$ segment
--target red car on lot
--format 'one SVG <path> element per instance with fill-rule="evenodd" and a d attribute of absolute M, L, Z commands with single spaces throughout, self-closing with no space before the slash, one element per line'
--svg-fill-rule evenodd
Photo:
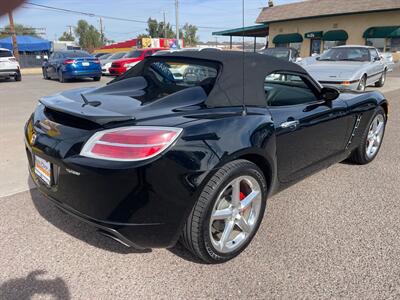
<path fill-rule="evenodd" d="M 130 68 L 141 61 L 146 57 L 153 55 L 156 52 L 162 50 L 167 50 L 164 48 L 148 48 L 146 49 L 139 49 L 130 51 L 124 58 L 114 61 L 109 69 L 110 75 L 114 76 L 118 76 L 122 74 L 128 70 Z"/>

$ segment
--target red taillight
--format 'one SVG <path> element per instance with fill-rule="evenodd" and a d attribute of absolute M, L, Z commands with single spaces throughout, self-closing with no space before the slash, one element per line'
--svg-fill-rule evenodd
<path fill-rule="evenodd" d="M 100 60 L 97 59 L 93 61 L 93 63 L 98 64 L 100 64 Z"/>
<path fill-rule="evenodd" d="M 175 141 L 181 133 L 182 129 L 165 127 L 127 127 L 102 131 L 96 133 L 89 139 L 81 151 L 81 155 L 83 156 L 101 159 L 121 161 L 135 161 L 148 159 L 161 153 Z"/>
<path fill-rule="evenodd" d="M 64 65 L 68 64 L 72 64 L 76 63 L 76 61 L 72 59 L 68 59 L 64 61 L 63 64 L 66 64 Z"/>

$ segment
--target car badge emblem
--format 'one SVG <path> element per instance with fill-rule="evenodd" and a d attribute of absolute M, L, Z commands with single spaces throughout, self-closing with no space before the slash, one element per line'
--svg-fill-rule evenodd
<path fill-rule="evenodd" d="M 30 139 L 31 145 L 34 145 L 36 141 L 37 137 L 37 136 L 34 132 L 31 137 L 31 141 Z"/>

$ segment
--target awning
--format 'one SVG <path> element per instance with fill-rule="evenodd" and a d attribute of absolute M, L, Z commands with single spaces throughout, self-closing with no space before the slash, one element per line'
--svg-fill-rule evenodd
<path fill-rule="evenodd" d="M 303 41 L 303 40 L 302 36 L 298 33 L 293 33 L 289 34 L 280 34 L 275 36 L 273 40 L 273 43 L 277 44 L 294 43 L 299 43 Z"/>
<path fill-rule="evenodd" d="M 243 27 L 232 29 L 222 31 L 214 32 L 213 31 L 212 35 L 227 36 L 237 36 L 242 37 L 240 36 L 251 37 L 266 37 L 268 34 L 268 25 L 264 24 L 260 25 L 258 25 Z"/>
<path fill-rule="evenodd" d="M 342 30 L 331 30 L 333 31 L 328 31 L 323 34 L 322 39 L 325 41 L 345 41 L 348 39 L 348 35 L 346 31 Z"/>
<path fill-rule="evenodd" d="M 363 35 L 364 38 L 385 38 L 400 37 L 400 26 L 384 26 L 380 27 L 371 27 L 366 30 Z"/>
<path fill-rule="evenodd" d="M 309 32 L 304 34 L 304 37 L 307 38 L 322 38 L 323 32 L 324 31 L 312 31 L 314 32 Z"/>
<path fill-rule="evenodd" d="M 19 52 L 20 51 L 35 52 L 46 51 L 50 51 L 51 47 L 51 42 L 43 39 L 31 36 L 19 36 L 18 34 L 17 39 L 17 43 Z M 0 48 L 6 48 L 10 50 L 14 49 L 13 48 L 12 40 L 11 36 L 10 36 L 3 39 L 0 39 Z"/>

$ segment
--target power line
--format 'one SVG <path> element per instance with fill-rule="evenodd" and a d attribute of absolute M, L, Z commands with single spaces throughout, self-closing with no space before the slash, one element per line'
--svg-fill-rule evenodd
<path fill-rule="evenodd" d="M 143 24 L 147 24 L 148 22 L 144 20 L 131 19 L 118 17 L 103 15 L 80 11 L 62 8 L 45 5 L 33 3 L 31 2 L 25 2 L 25 4 L 28 4 L 36 7 L 33 7 L 23 6 L 23 8 L 37 8 L 35 9 L 41 8 L 42 10 L 57 11 L 65 13 L 69 13 L 82 15 L 90 17 L 94 17 L 113 20 L 121 21 L 132 22 Z M 202 29 L 228 29 L 225 27 L 220 27 L 202 26 L 198 26 L 196 25 L 197 28 Z M 182 26 L 178 27 L 182 29 Z"/>

